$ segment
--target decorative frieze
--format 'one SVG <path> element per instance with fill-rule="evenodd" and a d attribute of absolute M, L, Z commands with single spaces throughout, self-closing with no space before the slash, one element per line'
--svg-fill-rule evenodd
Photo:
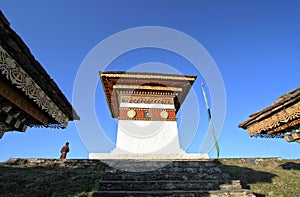
<path fill-rule="evenodd" d="M 124 89 L 139 90 L 143 90 L 160 91 L 164 91 L 181 92 L 182 90 L 182 88 L 173 87 L 157 86 L 141 85 L 114 85 L 113 88 L 116 89 Z"/>
<path fill-rule="evenodd" d="M 271 116 L 255 124 L 250 126 L 248 129 L 250 135 L 254 135 L 266 132 L 271 135 L 275 133 L 285 129 L 292 126 L 296 125 L 300 123 L 300 102 L 286 108 Z"/>
<path fill-rule="evenodd" d="M 24 93 L 43 110 L 46 112 L 60 124 L 65 127 L 66 127 L 69 120 L 68 118 L 57 106 L 40 87 L 18 64 L 0 45 L 0 70 L 1 74 L 5 76 L 9 81 Z"/>
<path fill-rule="evenodd" d="M 119 119 L 122 120 L 134 120 L 153 121 L 177 121 L 176 114 L 176 110 L 174 109 L 165 109 L 145 108 L 120 108 L 120 114 Z"/>
<path fill-rule="evenodd" d="M 131 96 L 133 95 L 137 95 L 142 96 L 140 95 L 146 96 L 144 95 L 160 96 L 171 96 L 169 95 L 174 96 L 179 94 L 172 92 L 174 91 L 156 91 L 150 90 L 146 91 L 140 90 L 126 90 L 114 89 L 114 91 L 115 91 L 120 95 L 127 95 Z"/>
<path fill-rule="evenodd" d="M 169 96 L 168 97 L 164 96 L 165 97 L 157 96 L 144 96 L 126 95 L 120 95 L 120 99 L 121 103 L 135 103 L 152 104 L 167 104 L 171 105 L 174 104 L 173 98 Z"/>

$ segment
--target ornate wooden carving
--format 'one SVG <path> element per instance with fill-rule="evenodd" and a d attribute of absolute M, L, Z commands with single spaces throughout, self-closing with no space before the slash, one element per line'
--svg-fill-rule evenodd
<path fill-rule="evenodd" d="M 274 102 L 269 106 L 255 113 L 251 114 L 249 119 L 238 126 L 244 129 L 247 129 L 250 136 L 270 137 L 274 137 L 285 138 L 287 142 L 299 141 L 298 137 L 300 136 L 299 131 L 300 133 L 300 88 L 297 88 L 279 97 L 275 102 Z"/>
<path fill-rule="evenodd" d="M 15 91 L 13 90 L 6 84 L 2 81 L 0 81 L 0 95 L 1 95 L 18 107 L 34 118 L 42 123 L 42 124 L 47 125 L 48 123 L 48 117 L 47 117 L 36 107 L 25 99 Z"/>
<path fill-rule="evenodd" d="M 39 86 L 17 63 L 0 45 L 0 71 L 2 75 L 3 75 L 14 85 L 23 92 L 34 102 L 43 110 L 46 112 L 60 124 L 66 127 L 69 120 L 68 118 L 56 105 L 46 94 Z"/>
<path fill-rule="evenodd" d="M 298 103 L 280 111 L 278 113 L 274 114 L 268 118 L 262 120 L 253 125 L 251 125 L 248 129 L 250 135 L 254 135 L 256 134 L 265 133 L 272 134 L 285 129 L 300 123 L 300 102 L 298 102 Z"/>
<path fill-rule="evenodd" d="M 154 96 L 150 96 L 138 95 L 135 94 L 131 95 L 120 95 L 119 98 L 121 103 L 136 103 L 153 104 L 169 104 L 174 105 L 174 101 L 172 97 L 168 96 L 158 96 L 152 95 Z"/>

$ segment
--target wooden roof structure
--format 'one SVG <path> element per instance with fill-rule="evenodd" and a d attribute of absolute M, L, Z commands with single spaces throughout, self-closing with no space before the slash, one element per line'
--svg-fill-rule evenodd
<path fill-rule="evenodd" d="M 271 137 L 276 137 L 285 138 L 287 142 L 300 142 L 300 88 L 297 88 L 283 95 L 279 98 L 271 105 L 268 107 L 253 114 L 251 114 L 249 119 L 239 125 L 240 128 L 247 129 L 250 136 Z"/>
<path fill-rule="evenodd" d="M 0 12 L 0 139 L 5 132 L 12 131 L 25 131 L 27 127 L 44 127 L 65 128 L 70 120 L 79 120 L 79 117 L 65 96 L 54 81 L 34 57 L 27 46 L 14 30 L 11 29 L 9 23 L 1 11 Z"/>
<path fill-rule="evenodd" d="M 188 76 L 172 74 L 145 73 L 124 72 L 99 72 L 99 73 L 105 93 L 107 102 L 111 113 L 112 117 L 115 118 L 119 117 L 119 106 L 120 102 L 119 100 L 118 91 L 125 91 L 129 92 L 133 94 L 156 94 L 160 95 L 173 94 L 174 96 L 174 104 L 177 112 L 180 108 L 180 107 L 197 77 L 195 76 Z"/>

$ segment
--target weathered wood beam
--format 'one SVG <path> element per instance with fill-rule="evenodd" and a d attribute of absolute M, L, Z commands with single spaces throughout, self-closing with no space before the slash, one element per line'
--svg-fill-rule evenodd
<path fill-rule="evenodd" d="M 49 118 L 32 104 L 21 96 L 21 95 L 12 89 L 9 85 L 2 81 L 0 81 L 0 95 L 2 96 L 15 105 L 34 118 L 40 122 L 44 125 L 47 125 L 49 121 Z"/>

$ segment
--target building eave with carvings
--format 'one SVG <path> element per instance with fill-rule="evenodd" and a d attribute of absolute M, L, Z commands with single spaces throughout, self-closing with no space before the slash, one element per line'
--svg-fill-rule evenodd
<path fill-rule="evenodd" d="M 0 132 L 2 137 L 4 132 L 11 131 L 25 131 L 27 127 L 44 127 L 65 128 L 69 121 L 79 120 L 79 116 L 52 78 L 48 74 L 38 61 L 34 57 L 24 42 L 16 32 L 11 28 L 9 22 L 0 10 Z"/>
<path fill-rule="evenodd" d="M 300 88 L 297 88 L 283 95 L 279 98 L 270 106 L 257 112 L 252 114 L 248 120 L 240 124 L 239 123 L 239 127 L 247 130 L 250 136 L 271 137 L 276 137 L 285 138 L 287 142 L 300 142 Z"/>

